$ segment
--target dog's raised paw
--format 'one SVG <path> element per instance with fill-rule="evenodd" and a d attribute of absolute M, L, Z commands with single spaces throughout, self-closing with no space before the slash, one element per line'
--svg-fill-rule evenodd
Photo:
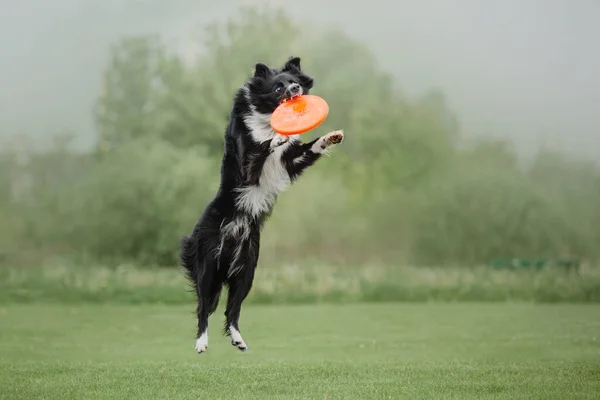
<path fill-rule="evenodd" d="M 342 142 L 344 138 L 344 135 L 342 131 L 335 131 L 328 134 L 327 133 L 326 140 L 331 144 L 338 144 Z"/>

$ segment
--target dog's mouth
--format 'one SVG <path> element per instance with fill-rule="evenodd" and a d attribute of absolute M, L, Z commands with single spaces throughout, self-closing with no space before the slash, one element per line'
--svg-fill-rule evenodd
<path fill-rule="evenodd" d="M 282 99 L 280 103 L 285 103 L 287 101 L 292 100 L 298 98 L 302 96 L 303 95 L 299 93 L 290 96 L 286 96 Z"/>

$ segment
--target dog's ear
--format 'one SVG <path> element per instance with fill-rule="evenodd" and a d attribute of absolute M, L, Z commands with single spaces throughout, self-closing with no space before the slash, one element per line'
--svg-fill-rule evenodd
<path fill-rule="evenodd" d="M 300 63 L 301 59 L 298 57 L 291 57 L 286 63 L 283 69 L 287 71 L 292 70 L 296 70 L 301 71 L 301 67 Z"/>
<path fill-rule="evenodd" d="M 266 78 L 270 73 L 270 69 L 266 64 L 262 63 L 258 62 L 260 63 L 256 63 L 254 73 L 254 77 Z"/>

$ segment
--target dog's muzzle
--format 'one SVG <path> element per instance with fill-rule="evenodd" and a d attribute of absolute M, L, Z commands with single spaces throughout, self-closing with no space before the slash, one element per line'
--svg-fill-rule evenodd
<path fill-rule="evenodd" d="M 301 86 L 297 83 L 291 83 L 286 89 L 286 96 L 287 98 L 291 98 L 302 95 L 303 94 L 303 90 Z"/>

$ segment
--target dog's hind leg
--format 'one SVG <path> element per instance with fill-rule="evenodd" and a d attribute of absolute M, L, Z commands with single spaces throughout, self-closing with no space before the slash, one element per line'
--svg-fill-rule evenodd
<path fill-rule="evenodd" d="M 222 282 L 217 284 L 213 285 L 213 288 L 211 288 L 211 292 L 209 296 L 209 316 L 213 314 L 216 310 L 218 306 L 220 298 L 222 286 Z"/>
<path fill-rule="evenodd" d="M 244 264 L 244 268 L 236 275 L 228 279 L 228 284 L 229 288 L 228 293 L 227 305 L 225 314 L 226 318 L 225 327 L 225 333 L 230 336 L 232 345 L 244 352 L 248 347 L 241 335 L 239 327 L 239 320 L 242 303 L 250 291 L 254 274 L 254 268 Z"/>
<path fill-rule="evenodd" d="M 213 314 L 216 310 L 218 306 L 222 290 L 223 282 L 224 284 L 226 274 L 224 274 L 222 270 L 217 270 L 214 275 L 209 295 L 209 316 Z"/>
<path fill-rule="evenodd" d="M 202 353 L 208 349 L 208 318 L 211 313 L 211 309 L 216 306 L 214 303 L 214 290 L 215 280 L 218 279 L 217 274 L 217 260 L 212 257 L 204 259 L 202 268 L 197 275 L 196 290 L 198 299 L 197 312 L 198 328 L 195 348 L 198 353 Z"/>
<path fill-rule="evenodd" d="M 225 334 L 231 337 L 231 344 L 242 351 L 246 351 L 248 347 L 241 335 L 239 327 L 239 319 L 241 311 L 241 305 L 251 290 L 258 259 L 258 240 L 246 247 L 245 248 L 240 260 L 244 260 L 243 265 L 236 268 L 235 273 L 229 276 L 226 282 L 229 288 L 228 293 L 227 305 L 225 313 L 226 318 L 225 325 Z M 253 242 L 251 238 L 250 242 Z"/>

